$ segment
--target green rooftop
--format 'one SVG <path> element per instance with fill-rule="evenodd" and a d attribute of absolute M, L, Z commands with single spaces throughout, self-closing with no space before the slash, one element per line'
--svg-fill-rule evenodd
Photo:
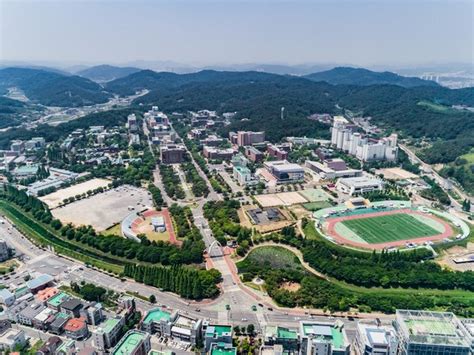
<path fill-rule="evenodd" d="M 224 343 L 219 343 L 217 344 L 213 344 L 211 348 L 211 355 L 236 355 L 237 353 L 236 348 L 231 346 Z"/>
<path fill-rule="evenodd" d="M 317 324 L 304 324 L 303 327 L 303 335 L 307 336 L 311 336 L 315 339 L 321 339 L 328 342 L 331 342 L 335 349 L 339 349 L 344 348 L 345 344 L 343 332 L 340 328 L 329 325 Z M 330 330 L 326 328 L 330 328 Z"/>
<path fill-rule="evenodd" d="M 156 309 L 149 311 L 143 321 L 143 323 L 147 324 L 151 322 L 158 322 L 162 320 L 166 321 L 170 320 L 170 313 L 166 311 L 164 311 L 160 309 Z"/>
<path fill-rule="evenodd" d="M 150 350 L 148 354 L 146 355 L 171 355 L 173 352 L 170 350 L 156 351 L 158 350 Z"/>
<path fill-rule="evenodd" d="M 340 329 L 332 327 L 331 329 L 332 337 L 332 343 L 335 349 L 340 349 L 344 347 L 344 339 L 342 331 Z"/>
<path fill-rule="evenodd" d="M 279 327 L 277 327 L 277 337 L 283 339 L 297 339 L 298 337 L 298 335 L 296 331 L 295 330 L 291 330 L 287 328 Z"/>
<path fill-rule="evenodd" d="M 222 336 L 224 333 L 231 333 L 232 329 L 231 326 L 225 325 L 209 325 L 206 330 L 206 334 L 213 335 L 217 336 L 218 337 Z"/>
<path fill-rule="evenodd" d="M 108 318 L 101 327 L 104 333 L 110 333 L 115 326 L 120 322 L 120 318 Z"/>
<path fill-rule="evenodd" d="M 142 342 L 144 339 L 145 334 L 141 332 L 135 331 L 128 331 L 125 335 L 120 341 L 116 348 L 115 347 L 112 353 L 114 355 L 128 355 L 133 353 Z"/>
<path fill-rule="evenodd" d="M 455 325 L 449 322 L 441 320 L 431 320 L 427 319 L 425 320 L 406 320 L 405 322 L 408 329 L 411 335 L 425 335 L 428 333 L 440 335 L 453 336 L 457 335 Z"/>
<path fill-rule="evenodd" d="M 58 307 L 59 306 L 70 297 L 66 293 L 62 292 L 59 292 L 59 293 L 50 298 L 47 302 L 50 305 L 54 307 Z"/>

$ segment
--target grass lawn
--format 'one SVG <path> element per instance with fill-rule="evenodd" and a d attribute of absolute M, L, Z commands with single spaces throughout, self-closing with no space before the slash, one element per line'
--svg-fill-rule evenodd
<path fill-rule="evenodd" d="M 283 269 L 304 270 L 296 255 L 286 248 L 274 246 L 260 246 L 262 247 L 257 247 L 251 251 L 245 259 L 237 263 L 237 266 L 240 272 L 250 266 L 256 266 L 274 269 Z"/>
<path fill-rule="evenodd" d="M 410 215 L 401 213 L 399 214 L 394 214 L 368 218 L 362 218 L 343 221 L 341 223 L 345 226 L 350 229 L 360 237 L 370 244 L 412 239 L 417 238 L 431 236 L 439 234 L 439 232 L 433 228 L 423 223 Z"/>
<path fill-rule="evenodd" d="M 316 211 L 324 208 L 328 208 L 332 206 L 331 203 L 330 203 L 326 201 L 321 201 L 319 202 L 312 202 L 303 204 L 303 207 L 308 210 L 311 211 Z"/>
<path fill-rule="evenodd" d="M 113 235 L 120 236 L 122 235 L 121 230 L 121 224 L 119 223 L 116 224 L 110 227 L 101 233 L 103 235 Z"/>
<path fill-rule="evenodd" d="M 419 102 L 418 101 L 417 105 L 425 107 L 432 111 L 444 113 L 448 113 L 447 114 L 456 112 L 456 110 L 448 106 L 443 105 L 435 103 L 430 101 L 423 100 Z"/>

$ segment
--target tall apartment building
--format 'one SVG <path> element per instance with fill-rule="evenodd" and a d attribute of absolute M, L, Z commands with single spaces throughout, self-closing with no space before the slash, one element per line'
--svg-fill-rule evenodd
<path fill-rule="evenodd" d="M 354 132 L 355 126 L 350 124 L 343 116 L 335 116 L 331 131 L 331 144 L 339 149 L 344 151 L 351 155 L 355 156 L 362 161 L 372 161 L 383 160 L 394 161 L 398 158 L 397 135 L 393 134 L 388 137 L 385 137 L 379 140 L 376 140 L 365 137 L 360 133 Z"/>

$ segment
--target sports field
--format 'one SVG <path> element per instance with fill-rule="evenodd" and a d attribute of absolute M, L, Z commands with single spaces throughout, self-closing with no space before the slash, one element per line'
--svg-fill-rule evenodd
<path fill-rule="evenodd" d="M 341 223 L 368 243 L 373 244 L 413 239 L 432 236 L 439 234 L 440 232 L 409 214 L 399 213 L 377 216 L 366 218 L 361 218 L 345 220 Z"/>

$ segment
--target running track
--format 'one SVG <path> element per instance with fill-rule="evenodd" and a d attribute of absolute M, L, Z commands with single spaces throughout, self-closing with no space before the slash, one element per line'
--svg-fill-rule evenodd
<path fill-rule="evenodd" d="M 368 249 L 380 249 L 403 246 L 408 242 L 422 243 L 428 241 L 439 241 L 453 236 L 454 232 L 450 225 L 440 218 L 409 209 L 396 210 L 370 213 L 358 215 L 331 218 L 326 221 L 326 234 L 331 237 L 340 244 L 353 246 Z M 433 219 L 444 226 L 444 232 L 433 236 L 408 239 L 382 243 L 368 244 L 370 243 L 362 243 L 350 240 L 337 233 L 335 227 L 337 223 L 348 220 L 367 218 L 386 215 L 399 214 L 399 213 L 414 214 L 418 214 L 424 216 L 424 217 Z M 382 229 L 380 233 L 384 233 Z"/>

